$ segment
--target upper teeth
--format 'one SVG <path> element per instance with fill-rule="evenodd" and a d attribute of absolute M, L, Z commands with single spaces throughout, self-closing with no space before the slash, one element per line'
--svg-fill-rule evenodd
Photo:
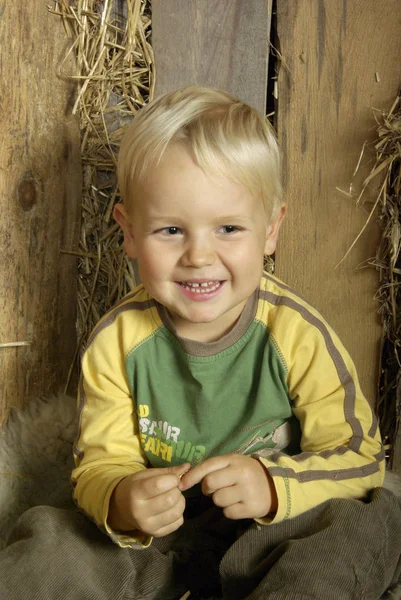
<path fill-rule="evenodd" d="M 218 289 L 221 285 L 221 281 L 211 281 L 205 282 L 200 283 L 194 282 L 181 282 L 181 286 L 191 289 L 198 294 L 208 294 Z"/>
<path fill-rule="evenodd" d="M 200 283 L 190 282 L 182 282 L 186 285 L 193 287 L 200 287 L 198 286 L 204 287 L 208 287 L 214 284 L 215 282 L 213 281 L 209 281 L 211 282 L 203 282 L 199 284 Z"/>

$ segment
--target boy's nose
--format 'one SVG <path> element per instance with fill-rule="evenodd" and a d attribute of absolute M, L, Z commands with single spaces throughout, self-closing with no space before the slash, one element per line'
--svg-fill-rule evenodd
<path fill-rule="evenodd" d="M 215 254 L 213 250 L 209 245 L 205 244 L 190 244 L 187 248 L 182 257 L 181 263 L 182 261 L 183 266 L 190 267 L 190 266 L 198 268 L 213 264 L 215 260 Z"/>

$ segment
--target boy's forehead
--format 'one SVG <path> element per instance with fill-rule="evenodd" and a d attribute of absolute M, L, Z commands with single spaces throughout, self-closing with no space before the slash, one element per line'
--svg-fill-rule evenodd
<path fill-rule="evenodd" d="M 159 163 L 150 167 L 143 177 L 135 186 L 134 195 L 134 212 L 141 213 L 145 219 L 156 219 L 160 217 L 183 218 L 201 218 L 205 216 L 219 220 L 231 218 L 246 219 L 255 212 L 259 213 L 259 209 L 264 210 L 261 196 L 256 198 L 246 186 L 232 177 L 228 178 L 224 175 L 204 170 L 197 165 L 189 151 L 181 145 L 177 144 L 168 147 Z"/>
<path fill-rule="evenodd" d="M 178 144 L 174 144 L 167 148 L 159 162 L 149 167 L 144 175 L 135 187 L 139 193 L 162 200 L 166 198 L 170 201 L 169 192 L 176 192 L 193 197 L 199 191 L 203 194 L 207 191 L 218 194 L 227 194 L 234 199 L 238 197 L 246 199 L 252 195 L 245 185 L 232 176 L 228 176 L 213 169 L 203 169 L 196 163 L 191 153 L 184 147 Z"/>

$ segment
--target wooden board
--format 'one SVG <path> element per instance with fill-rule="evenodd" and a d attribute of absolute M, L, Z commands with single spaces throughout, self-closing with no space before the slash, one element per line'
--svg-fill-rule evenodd
<path fill-rule="evenodd" d="M 394 446 L 394 450 L 392 460 L 392 469 L 400 475 L 401 475 L 401 429 L 399 425 L 395 433 L 395 438 L 393 441 Z M 396 406 L 401 407 L 401 381 L 400 379 L 397 386 L 396 397 Z"/>
<path fill-rule="evenodd" d="M 74 87 L 56 77 L 56 70 L 63 56 L 67 43 L 61 20 L 47 13 L 46 2 L 0 1 L 0 67 L 1 79 L 0 112 L 1 131 L 0 148 L 0 343 L 28 341 L 31 346 L 15 348 L 0 348 L 0 422 L 4 420 L 10 406 L 22 406 L 28 397 L 47 395 L 63 388 L 76 343 L 75 324 L 76 300 L 76 258 L 59 253 L 63 249 L 73 249 L 79 237 L 81 178 L 78 124 L 70 116 L 74 95 Z"/>
<path fill-rule="evenodd" d="M 163 0 L 152 0 L 152 44 L 155 54 L 156 74 L 156 96 L 186 85 L 195 84 L 224 89 L 264 112 L 266 104 L 267 76 L 271 14 L 271 0 Z"/>
<path fill-rule="evenodd" d="M 286 195 L 289 209 L 277 253 L 277 274 L 300 292 L 320 310 L 337 332 L 356 363 L 363 389 L 371 401 L 375 403 L 379 358 L 380 322 L 374 297 L 378 284 L 378 274 L 370 268 L 356 270 L 357 266 L 375 254 L 379 236 L 378 226 L 374 218 L 350 256 L 343 264 L 335 268 L 365 223 L 367 216 L 365 211 L 356 209 L 354 200 L 339 192 L 336 187 L 348 192 L 363 144 L 375 138 L 375 128 L 372 107 L 388 110 L 395 99 L 401 80 L 400 56 L 401 52 L 401 13 L 399 0 L 319 0 L 277 0 L 278 36 L 283 61 L 278 78 L 278 133 L 284 155 L 284 174 Z M 357 175 L 354 192 L 373 166 L 366 160 Z M 376 189 L 371 189 L 369 198 L 374 200 Z"/>

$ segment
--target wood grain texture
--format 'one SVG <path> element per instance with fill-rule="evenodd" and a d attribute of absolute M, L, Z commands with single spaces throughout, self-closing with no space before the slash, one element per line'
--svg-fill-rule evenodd
<path fill-rule="evenodd" d="M 401 81 L 400 55 L 401 45 L 401 13 L 399 0 L 277 0 L 279 46 L 286 66 L 281 66 L 278 81 L 278 132 L 284 156 L 284 175 L 286 196 L 289 209 L 277 253 L 277 274 L 301 293 L 323 313 L 340 337 L 356 363 L 363 389 L 373 404 L 376 396 L 381 328 L 374 297 L 378 284 L 378 274 L 372 269 L 355 269 L 358 265 L 375 254 L 379 236 L 378 226 L 374 218 L 350 256 L 340 267 L 335 268 L 365 223 L 367 215 L 365 211 L 356 209 L 355 201 L 340 193 L 336 187 L 348 191 L 363 144 L 375 139 L 375 124 L 372 107 L 388 110 L 393 102 Z M 373 166 L 367 162 L 368 153 L 355 181 L 355 191 Z M 371 188 L 369 198 L 375 198 L 376 188 Z"/>
<path fill-rule="evenodd" d="M 157 76 L 155 94 L 159 95 L 186 85 L 196 84 L 224 89 L 264 112 L 266 103 L 267 77 L 271 15 L 271 0 L 169 0 L 152 0 L 152 45 L 154 50 Z"/>
<path fill-rule="evenodd" d="M 0 148 L 0 342 L 29 341 L 30 347 L 0 349 L 0 421 L 4 420 L 10 406 L 22 406 L 28 397 L 56 392 L 64 386 L 76 342 L 75 325 L 76 297 L 76 258 L 59 253 L 63 249 L 76 249 L 80 218 L 81 175 L 78 123 L 70 116 L 75 89 L 57 77 L 56 70 L 64 54 L 67 43 L 61 20 L 47 13 L 46 3 L 18 0 L 11 2 L 0 0 L 0 67 L 1 79 L 0 112 L 1 131 Z"/>

